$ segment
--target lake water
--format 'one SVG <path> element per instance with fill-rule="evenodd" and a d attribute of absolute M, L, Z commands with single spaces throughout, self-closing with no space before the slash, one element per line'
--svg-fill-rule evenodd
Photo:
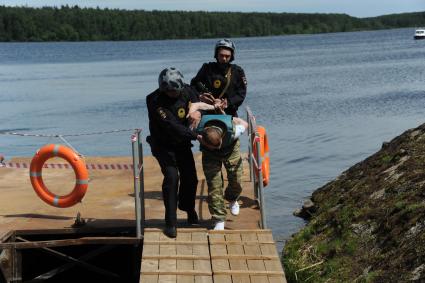
<path fill-rule="evenodd" d="M 271 173 L 270 186 L 266 189 L 267 221 L 276 238 L 285 239 L 304 225 L 303 221 L 292 216 L 292 212 L 316 189 L 334 178 L 346 169 L 377 151 L 382 143 L 424 122 L 425 90 L 425 41 L 413 41 L 414 28 L 397 30 L 235 39 L 237 50 L 235 62 L 244 68 L 248 79 L 248 93 L 244 106 L 250 106 L 256 116 L 258 123 L 265 126 L 268 132 L 271 160 Z M 135 42 L 30 43 L 0 43 L 0 133 L 9 132 L 53 134 L 74 134 L 132 128 L 148 129 L 145 96 L 157 87 L 157 74 L 166 66 L 175 66 L 181 69 L 188 81 L 195 75 L 203 62 L 212 60 L 215 39 L 202 40 L 145 41 Z M 131 155 L 130 132 L 91 136 L 69 137 L 68 141 L 84 155 Z M 46 143 L 59 141 L 54 138 L 40 138 L 0 135 L 0 152 L 8 157 L 33 155 L 37 148 Z M 244 107 L 238 112 L 244 116 Z M 146 154 L 151 152 L 145 147 Z"/>

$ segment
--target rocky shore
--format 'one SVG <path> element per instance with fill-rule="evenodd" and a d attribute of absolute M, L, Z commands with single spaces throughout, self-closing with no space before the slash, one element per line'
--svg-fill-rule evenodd
<path fill-rule="evenodd" d="M 283 253 L 283 262 L 288 282 L 425 282 L 425 123 L 417 128 L 409 130 L 389 142 L 384 142 L 381 150 L 350 168 L 335 179 L 314 192 L 309 200 L 295 214 L 308 220 L 306 226 L 287 241 Z"/>

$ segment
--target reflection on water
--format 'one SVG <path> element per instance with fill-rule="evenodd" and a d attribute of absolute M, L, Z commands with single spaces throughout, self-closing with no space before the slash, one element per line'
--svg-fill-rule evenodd
<path fill-rule="evenodd" d="M 344 170 L 378 150 L 382 143 L 423 122 L 425 99 L 424 77 L 425 67 L 419 58 L 425 58 L 425 42 L 411 40 L 412 29 L 397 30 L 275 37 L 234 39 L 237 45 L 236 62 L 246 70 L 249 91 L 246 101 L 256 115 L 258 123 L 267 127 L 271 152 L 271 185 L 266 189 L 267 219 L 277 238 L 288 237 L 304 224 L 292 215 L 292 211 L 317 188 L 334 178 Z M 183 71 L 188 82 L 204 62 L 212 59 L 214 39 L 195 40 L 125 42 L 39 43 L 0 43 L 0 133 L 8 131 L 57 134 L 91 132 L 127 128 L 147 128 L 147 116 L 145 98 L 157 85 L 157 74 L 165 67 L 176 66 Z M 70 137 L 69 142 L 85 155 L 130 155 L 130 132 L 97 136 Z M 0 151 L 8 157 L 30 155 L 45 142 L 59 142 L 53 139 L 12 137 L 0 135 Z M 145 153 L 150 154 L 149 148 L 145 146 Z"/>

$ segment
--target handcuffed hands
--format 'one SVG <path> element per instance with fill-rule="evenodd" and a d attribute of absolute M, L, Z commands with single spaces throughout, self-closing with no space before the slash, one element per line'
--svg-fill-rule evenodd
<path fill-rule="evenodd" d="M 189 126 L 191 130 L 196 129 L 201 119 L 201 113 L 198 111 L 195 111 L 188 113 L 187 117 L 189 122 Z"/>
<path fill-rule="evenodd" d="M 201 93 L 199 97 L 201 102 L 203 102 L 209 104 L 214 104 L 214 100 L 215 100 L 212 94 L 210 93 Z"/>

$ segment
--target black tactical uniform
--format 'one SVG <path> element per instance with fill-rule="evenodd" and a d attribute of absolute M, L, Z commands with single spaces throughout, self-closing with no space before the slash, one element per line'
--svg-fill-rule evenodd
<path fill-rule="evenodd" d="M 165 209 L 165 220 L 167 226 L 176 226 L 177 194 L 178 196 L 178 205 L 179 209 L 189 212 L 194 211 L 197 183 L 197 178 L 195 165 L 191 148 L 192 147 L 191 140 L 196 140 L 197 136 L 195 132 L 188 128 L 186 116 L 190 107 L 190 103 L 199 101 L 197 92 L 189 86 L 185 85 L 178 98 L 171 98 L 158 89 L 147 96 L 146 101 L 148 110 L 150 135 L 147 140 L 151 147 L 152 153 L 158 161 L 164 176 L 162 187 L 163 197 Z M 180 175 L 180 184 L 178 189 L 179 179 Z"/>
<path fill-rule="evenodd" d="M 247 83 L 244 71 L 241 67 L 235 64 L 220 64 L 216 62 L 211 62 L 209 63 L 205 63 L 198 72 L 196 76 L 191 81 L 191 85 L 196 87 L 199 92 L 209 92 L 216 98 L 227 98 L 228 106 L 225 110 L 225 113 L 236 117 L 238 108 L 243 102 L 245 98 L 247 89 Z M 230 83 L 226 90 L 226 87 L 230 75 Z M 204 85 L 207 89 L 202 89 Z M 229 67 L 231 70 L 229 73 Z M 199 83 L 203 85 L 202 87 Z"/>

